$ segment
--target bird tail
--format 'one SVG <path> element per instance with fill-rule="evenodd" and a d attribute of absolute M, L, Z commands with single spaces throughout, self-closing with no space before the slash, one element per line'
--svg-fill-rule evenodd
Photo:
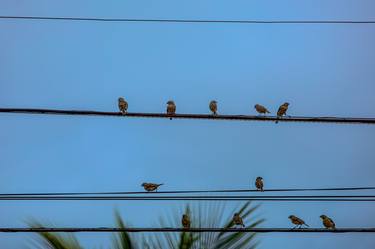
<path fill-rule="evenodd" d="M 266 113 L 270 113 L 267 109 L 266 112 Z"/>
<path fill-rule="evenodd" d="M 158 187 L 162 185 L 164 185 L 164 183 L 160 183 L 162 184 L 158 184 L 157 183 Z"/>
<path fill-rule="evenodd" d="M 308 227 L 309 227 L 309 225 L 305 223 L 303 224 Z"/>

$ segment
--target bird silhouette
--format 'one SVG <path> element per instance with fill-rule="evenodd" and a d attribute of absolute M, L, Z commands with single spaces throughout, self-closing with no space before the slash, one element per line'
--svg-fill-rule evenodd
<path fill-rule="evenodd" d="M 245 227 L 245 225 L 244 225 L 242 217 L 238 214 L 240 213 L 235 213 L 233 217 L 232 221 L 236 226 L 239 225 L 243 227 Z"/>
<path fill-rule="evenodd" d="M 336 227 L 334 221 L 330 218 L 325 215 L 321 215 L 320 217 L 322 220 L 324 226 L 328 229 L 335 229 Z"/>
<path fill-rule="evenodd" d="M 128 104 L 123 97 L 119 97 L 118 100 L 118 106 L 120 111 L 123 115 L 127 113 L 128 105 Z"/>
<path fill-rule="evenodd" d="M 157 191 L 158 188 L 162 185 L 164 184 L 147 183 L 142 183 L 141 187 L 142 186 L 147 192 Z"/>
<path fill-rule="evenodd" d="M 167 103 L 167 114 L 170 116 L 171 116 L 175 115 L 176 110 L 176 106 L 174 102 L 175 101 L 169 100 Z M 170 117 L 170 121 L 171 119 L 172 121 L 172 117 Z"/>
<path fill-rule="evenodd" d="M 308 227 L 309 227 L 303 220 L 298 217 L 294 215 L 291 215 L 288 217 L 295 226 L 294 228 L 293 226 L 293 229 L 297 227 L 301 228 L 304 225 Z"/>
<path fill-rule="evenodd" d="M 255 187 L 256 185 L 257 190 L 264 191 L 263 186 L 264 186 L 263 182 L 263 178 L 261 177 L 257 177 L 255 183 Z"/>
<path fill-rule="evenodd" d="M 254 107 L 259 114 L 265 114 L 270 113 L 267 108 L 261 105 L 257 104 L 254 106 Z"/>
<path fill-rule="evenodd" d="M 277 112 L 277 117 L 278 119 L 285 115 L 286 115 L 286 113 L 288 109 L 289 104 L 290 103 L 286 102 L 282 104 L 279 108 Z M 278 120 L 276 120 L 276 123 L 278 123 Z"/>
<path fill-rule="evenodd" d="M 217 115 L 217 101 L 213 100 L 209 103 L 209 109 L 211 110 L 213 115 Z"/>

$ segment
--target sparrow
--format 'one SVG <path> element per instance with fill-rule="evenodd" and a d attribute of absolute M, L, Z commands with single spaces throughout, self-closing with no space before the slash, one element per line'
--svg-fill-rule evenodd
<path fill-rule="evenodd" d="M 290 219 L 292 223 L 296 225 L 297 226 L 293 227 L 293 229 L 297 227 L 301 228 L 304 225 L 308 227 L 309 227 L 303 220 L 294 215 L 290 215 L 288 218 Z"/>
<path fill-rule="evenodd" d="M 330 229 L 334 229 L 336 228 L 335 225 L 334 221 L 330 218 L 325 215 L 321 215 L 320 217 L 322 220 L 324 226 L 329 229 L 332 228 Z"/>
<path fill-rule="evenodd" d="M 212 100 L 209 105 L 209 109 L 211 110 L 213 115 L 217 115 L 217 101 L 213 100 Z"/>
<path fill-rule="evenodd" d="M 118 105 L 119 109 L 122 114 L 126 114 L 127 113 L 128 105 L 128 104 L 123 97 L 119 97 L 118 100 Z"/>
<path fill-rule="evenodd" d="M 270 113 L 267 108 L 261 105 L 257 104 L 254 106 L 254 107 L 259 114 L 263 114 Z"/>
<path fill-rule="evenodd" d="M 189 216 L 187 214 L 183 214 L 181 222 L 182 222 L 182 226 L 185 228 L 190 228 L 191 222 Z"/>
<path fill-rule="evenodd" d="M 141 187 L 142 186 L 147 192 L 157 191 L 158 188 L 162 185 L 164 184 L 147 183 L 142 183 Z"/>
<path fill-rule="evenodd" d="M 171 116 L 175 115 L 176 109 L 176 105 L 175 105 L 174 101 L 170 100 L 167 103 L 167 114 Z M 172 118 L 169 119 L 172 120 Z"/>
<path fill-rule="evenodd" d="M 277 118 L 281 118 L 282 116 L 286 115 L 286 113 L 288 109 L 289 104 L 290 103 L 286 102 L 280 106 L 277 112 Z M 278 121 L 275 122 L 278 123 Z"/>
<path fill-rule="evenodd" d="M 244 222 L 243 224 L 243 220 L 240 216 L 239 213 L 235 213 L 233 217 L 232 221 L 236 226 L 238 225 L 242 225 L 240 226 L 245 227 Z"/>
<path fill-rule="evenodd" d="M 256 185 L 257 190 L 264 191 L 263 188 L 263 184 L 264 186 L 263 182 L 263 178 L 261 177 L 257 177 L 255 183 L 255 187 Z"/>

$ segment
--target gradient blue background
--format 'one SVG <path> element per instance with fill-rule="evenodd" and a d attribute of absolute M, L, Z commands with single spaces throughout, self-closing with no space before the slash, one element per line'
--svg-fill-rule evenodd
<path fill-rule="evenodd" d="M 179 113 L 208 113 L 208 101 L 215 98 L 219 103 L 219 112 L 225 114 L 254 114 L 254 103 L 264 104 L 274 113 L 281 102 L 290 101 L 290 115 L 375 117 L 375 89 L 375 25 L 266 25 L 115 23 L 0 20 L 0 106 L 117 111 L 117 96 L 123 96 L 129 101 L 129 111 L 144 112 L 163 112 L 167 100 L 174 99 Z M 0 192 L 106 191 L 139 190 L 142 181 L 164 182 L 163 190 L 188 189 L 248 188 L 258 174 L 264 177 L 267 188 L 322 187 L 375 185 L 375 127 L 366 125 L 313 124 L 295 123 L 217 122 L 210 121 L 51 116 L 0 114 Z M 375 1 L 370 0 L 196 1 L 99 1 L 87 0 L 43 1 L 0 0 L 0 15 L 21 15 L 140 18 L 233 19 L 294 20 L 305 19 L 318 20 L 325 19 L 374 20 Z M 180 207 L 184 203 L 132 202 L 0 202 L 0 223 L 2 227 L 22 227 L 31 216 L 61 226 L 113 226 L 113 208 L 118 207 L 125 219 L 134 226 L 150 226 L 156 224 L 159 216 L 174 207 Z M 303 218 L 311 227 L 321 227 L 320 214 L 324 213 L 334 218 L 338 227 L 375 227 L 375 209 L 372 203 L 263 203 L 256 216 L 268 219 L 262 227 L 290 227 L 287 216 L 293 213 Z M 348 248 L 367 249 L 375 247 L 375 236 L 370 234 L 265 234 L 258 237 L 261 242 L 260 248 Z M 30 243 L 36 237 L 25 234 L 0 234 L 0 248 L 33 248 Z M 110 234 L 77 234 L 86 248 L 108 247 Z"/>

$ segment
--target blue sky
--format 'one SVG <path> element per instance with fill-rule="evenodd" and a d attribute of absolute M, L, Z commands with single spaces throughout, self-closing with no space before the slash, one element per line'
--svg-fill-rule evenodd
<path fill-rule="evenodd" d="M 129 101 L 129 112 L 163 112 L 168 99 L 174 99 L 180 113 L 208 113 L 208 101 L 215 98 L 218 102 L 220 114 L 254 114 L 254 103 L 265 104 L 273 113 L 284 100 L 290 103 L 290 115 L 374 117 L 375 66 L 375 25 L 265 25 L 110 23 L 0 20 L 0 106 L 117 111 L 117 97 L 123 96 Z M 0 192 L 107 191 L 140 190 L 139 184 L 144 181 L 165 182 L 164 190 L 187 189 L 247 188 L 257 176 L 263 176 L 268 188 L 321 187 L 375 185 L 374 164 L 375 127 L 364 125 L 348 125 L 289 123 L 221 122 L 189 120 L 128 119 L 93 117 L 49 116 L 0 114 Z M 374 20 L 375 2 L 371 0 L 247 1 L 60 1 L 1 0 L 0 15 L 25 15 L 134 18 L 241 19 L 281 20 L 290 19 Z M 125 219 L 135 226 L 152 226 L 166 210 L 184 203 L 96 202 L 0 202 L 0 224 L 5 227 L 22 227 L 30 216 L 62 226 L 109 226 L 113 224 L 113 209 L 117 206 Z M 375 223 L 374 203 L 263 203 L 257 215 L 267 219 L 263 227 L 289 227 L 288 215 L 297 214 L 313 227 L 321 227 L 319 215 L 323 213 L 335 219 L 338 227 L 373 227 Z M 261 242 L 260 248 L 357 248 L 362 249 L 375 248 L 375 236 L 368 234 L 306 234 L 266 234 L 258 237 Z M 2 248 L 30 248 L 31 234 L 0 234 Z M 78 238 L 89 248 L 109 245 L 109 234 L 79 234 Z"/>

